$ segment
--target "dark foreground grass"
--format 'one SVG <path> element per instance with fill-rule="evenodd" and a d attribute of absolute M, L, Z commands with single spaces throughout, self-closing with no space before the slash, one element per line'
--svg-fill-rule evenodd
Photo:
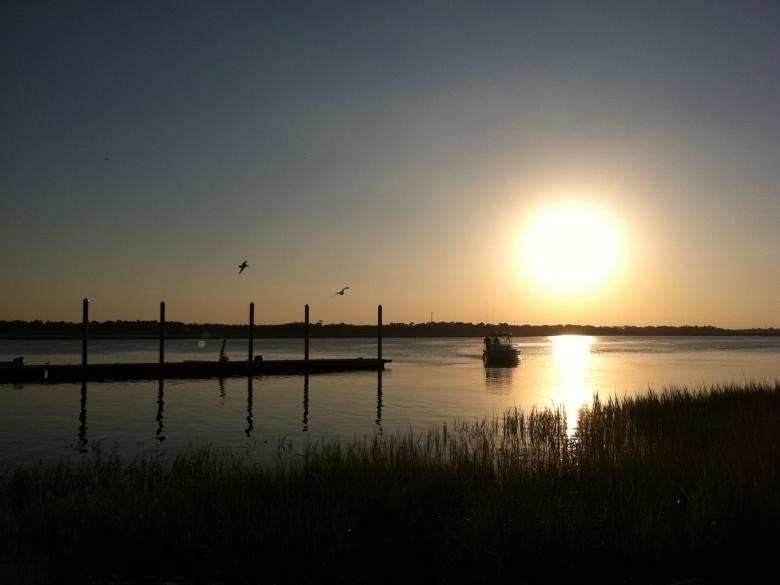
<path fill-rule="evenodd" d="M 7 468 L 0 473 L 0 581 L 60 583 L 300 583 L 333 581 L 342 583 L 411 582 L 541 583 L 600 582 L 640 583 L 709 582 L 775 582 L 780 570 L 776 557 L 780 543 L 780 383 L 707 388 L 699 391 L 676 389 L 618 401 L 599 402 L 580 415 L 578 436 L 567 438 L 565 416 L 559 412 L 509 412 L 493 420 L 440 426 L 422 435 L 368 437 L 348 444 L 318 443 L 310 445 L 303 457 L 291 457 L 269 467 L 203 449 L 183 453 L 171 462 L 149 456 L 127 461 L 114 455 L 92 456 L 80 462 Z"/>

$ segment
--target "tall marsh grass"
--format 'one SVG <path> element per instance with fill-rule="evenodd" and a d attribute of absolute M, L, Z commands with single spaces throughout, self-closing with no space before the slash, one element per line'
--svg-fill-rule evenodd
<path fill-rule="evenodd" d="M 345 442 L 313 441 L 300 454 L 283 456 L 277 465 L 261 465 L 204 448 L 183 452 L 171 461 L 149 456 L 126 460 L 114 454 L 92 456 L 75 463 L 25 465 L 0 471 L 0 581 L 35 582 L 128 583 L 186 582 L 299 583 L 332 580 L 349 583 L 397 581 L 550 583 L 598 580 L 602 582 L 661 583 L 690 580 L 771 580 L 778 570 L 774 560 L 780 541 L 780 382 L 698 389 L 672 388 L 632 398 L 599 400 L 579 415 L 577 434 L 568 437 L 566 415 L 562 411 L 509 411 L 493 419 L 440 425 L 425 433 L 385 434 Z"/>

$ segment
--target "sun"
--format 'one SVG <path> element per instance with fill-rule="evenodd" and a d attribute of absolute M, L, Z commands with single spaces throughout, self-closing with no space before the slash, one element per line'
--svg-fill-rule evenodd
<path fill-rule="evenodd" d="M 608 216 L 594 208 L 583 205 L 566 204 L 547 209 L 532 224 L 525 235 L 522 246 L 522 263 L 525 270 L 537 281 L 548 289 L 564 292 L 579 292 L 592 289 L 602 284 L 611 276 L 617 263 L 620 247 L 616 227 Z"/>

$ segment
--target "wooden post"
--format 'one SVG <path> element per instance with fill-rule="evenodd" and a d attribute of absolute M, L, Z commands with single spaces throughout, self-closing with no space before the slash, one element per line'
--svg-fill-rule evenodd
<path fill-rule="evenodd" d="M 378 354 L 378 360 L 382 360 L 382 305 L 378 305 L 378 319 L 377 332 Z M 380 362 L 379 366 L 381 369 L 382 365 Z"/>
<path fill-rule="evenodd" d="M 305 319 L 304 328 L 305 350 L 305 360 L 309 361 L 309 306 L 307 303 L 305 306 Z"/>
<path fill-rule="evenodd" d="M 159 362 L 161 366 L 164 364 L 165 358 L 165 323 L 166 319 L 165 312 L 165 302 L 161 300 L 160 305 L 160 316 L 159 320 L 160 324 L 159 337 Z"/>
<path fill-rule="evenodd" d="M 250 366 L 254 358 L 253 353 L 254 331 L 254 303 L 250 301 L 249 310 L 249 330 L 248 353 L 248 359 Z"/>
<path fill-rule="evenodd" d="M 88 338 L 89 316 L 89 300 L 84 297 L 82 305 L 82 367 L 86 368 L 88 361 Z"/>

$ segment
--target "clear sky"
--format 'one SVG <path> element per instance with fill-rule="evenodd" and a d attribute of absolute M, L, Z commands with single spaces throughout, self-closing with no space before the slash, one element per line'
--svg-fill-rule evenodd
<path fill-rule="evenodd" d="M 0 12 L 0 319 L 80 320 L 80 298 L 90 297 L 94 319 L 154 319 L 164 298 L 170 320 L 242 322 L 253 300 L 259 323 L 301 320 L 303 303 L 311 304 L 313 321 L 370 323 L 380 302 L 388 321 L 500 321 L 515 323 L 710 324 L 727 327 L 779 326 L 780 318 L 780 2 L 763 2 L 299 2 L 5 2 Z M 595 280 L 587 286 L 553 286 L 528 265 L 550 266 L 552 247 Z M 544 222 L 551 210 L 579 208 L 598 218 L 587 231 Z M 607 250 L 591 247 L 604 225 Z M 609 268 L 593 267 L 585 256 L 603 256 Z M 555 237 L 528 244 L 533 231 Z M 238 264 L 245 259 L 251 266 L 239 276 Z M 331 294 L 348 284 L 346 296 Z"/>

